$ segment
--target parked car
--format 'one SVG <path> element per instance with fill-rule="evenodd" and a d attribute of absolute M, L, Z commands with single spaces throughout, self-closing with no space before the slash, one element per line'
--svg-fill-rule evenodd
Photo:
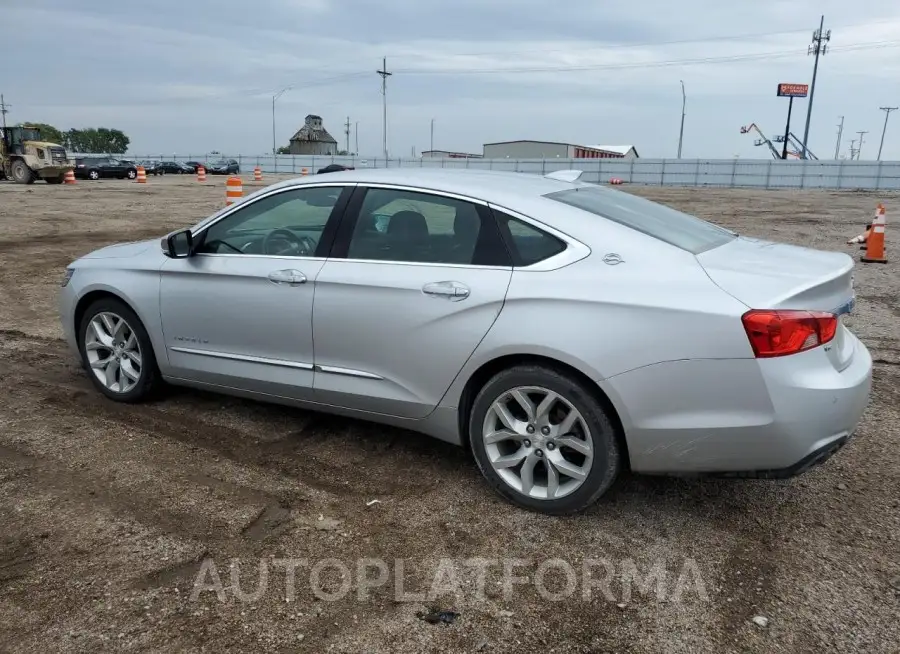
<path fill-rule="evenodd" d="M 97 180 L 103 178 L 135 179 L 137 175 L 136 165 L 116 159 L 107 157 L 85 157 L 76 159 L 74 173 L 76 178 Z"/>
<path fill-rule="evenodd" d="M 137 164 L 143 167 L 146 175 L 152 175 L 156 176 L 164 174 L 165 172 L 161 167 L 161 162 L 149 160 L 145 160 Z"/>
<path fill-rule="evenodd" d="M 352 167 L 346 166 L 339 164 L 331 164 L 317 170 L 317 174 L 346 171 L 355 169 Z"/>
<path fill-rule="evenodd" d="M 209 164 L 207 172 L 211 174 L 236 174 L 240 173 L 240 167 L 238 161 L 234 159 L 222 159 Z"/>
<path fill-rule="evenodd" d="M 872 372 L 872 356 L 843 322 L 854 303 L 853 261 L 848 255 L 746 238 L 698 218 L 624 192 L 578 181 L 579 171 L 533 174 L 441 169 L 370 169 L 299 178 L 272 185 L 190 227 L 156 240 L 107 246 L 69 264 L 60 297 L 61 328 L 97 390 L 112 400 L 134 402 L 150 398 L 163 381 L 341 414 L 416 430 L 469 448 L 491 488 L 522 507 L 553 514 L 572 513 L 594 503 L 626 468 L 638 473 L 705 474 L 770 478 L 797 475 L 829 457 L 849 440 L 868 401 Z"/>
<path fill-rule="evenodd" d="M 194 169 L 180 162 L 170 161 L 164 161 L 159 163 L 158 168 L 165 174 L 186 174 L 195 172 Z"/>
<path fill-rule="evenodd" d="M 207 165 L 205 162 L 193 161 L 189 161 L 184 164 L 189 168 L 192 173 L 196 173 L 198 167 L 203 166 L 205 169 Z"/>

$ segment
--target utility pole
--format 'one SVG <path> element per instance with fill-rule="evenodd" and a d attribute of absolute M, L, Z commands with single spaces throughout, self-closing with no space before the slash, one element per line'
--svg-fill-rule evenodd
<path fill-rule="evenodd" d="M 346 144 L 346 152 L 349 156 L 350 149 L 349 145 L 350 141 L 350 118 L 348 115 L 345 126 Z"/>
<path fill-rule="evenodd" d="M 272 151 L 273 155 L 277 154 L 276 136 L 275 115 L 275 104 L 277 99 L 292 87 L 286 87 L 273 95 L 272 100 L 272 132 L 273 142 Z"/>
<path fill-rule="evenodd" d="M 844 116 L 840 116 L 841 121 L 838 126 L 838 130 L 836 146 L 834 159 L 838 160 L 842 134 L 844 120 Z"/>
<path fill-rule="evenodd" d="M 433 118 L 431 119 L 430 134 L 430 150 L 433 154 L 434 148 L 434 127 L 435 119 Z"/>
<path fill-rule="evenodd" d="M 683 98 L 681 120 L 681 124 L 679 138 L 677 158 L 681 159 L 682 153 L 682 146 L 684 126 L 685 115 L 686 97 L 684 82 L 680 80 L 682 91 Z"/>
<path fill-rule="evenodd" d="M 894 111 L 898 109 L 898 107 L 880 107 L 880 110 L 885 111 L 885 120 L 882 133 L 878 154 L 877 159 L 881 161 L 881 157 L 886 129 L 889 117 L 891 111 Z"/>
<path fill-rule="evenodd" d="M 387 165 L 388 154 L 387 141 L 387 112 L 386 89 L 386 83 L 387 77 L 392 75 L 393 73 L 387 71 L 386 60 L 386 56 L 383 59 L 383 65 L 381 70 L 376 71 L 382 78 L 383 111 L 383 149 L 385 160 L 385 165 Z"/>
<path fill-rule="evenodd" d="M 852 141 L 851 139 L 850 150 L 850 159 L 851 161 L 855 159 L 856 152 L 857 152 L 854 146 L 857 141 L 857 140 L 853 139 Z"/>
<path fill-rule="evenodd" d="M 868 133 L 868 131 L 858 131 L 857 133 L 860 137 L 859 142 L 859 146 L 857 149 L 857 160 L 859 160 L 863 143 L 863 140 L 864 134 Z"/>
<path fill-rule="evenodd" d="M 359 157 L 359 150 L 358 129 L 359 121 L 356 121 L 355 124 L 355 155 Z"/>
<path fill-rule="evenodd" d="M 0 114 L 2 114 L 2 126 L 5 134 L 7 126 L 6 119 L 6 114 L 8 113 L 8 109 L 12 106 L 5 103 L 4 96 L 0 93 Z"/>
<path fill-rule="evenodd" d="M 815 58 L 813 74 L 809 97 L 808 109 L 802 146 L 802 158 L 807 160 L 808 156 L 807 146 L 814 95 L 818 64 L 820 54 L 825 56 L 827 45 L 822 43 L 830 41 L 831 29 L 824 33 L 824 15 L 822 15 L 820 21 L 820 28 L 813 32 L 812 43 L 808 48 L 808 54 L 815 54 Z"/>

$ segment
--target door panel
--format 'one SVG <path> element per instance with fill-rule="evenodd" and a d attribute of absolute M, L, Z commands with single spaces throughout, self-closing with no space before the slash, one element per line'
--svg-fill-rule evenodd
<path fill-rule="evenodd" d="M 313 354 L 312 327 L 313 281 L 323 265 L 323 260 L 239 255 L 200 255 L 184 259 L 169 259 L 162 268 L 161 295 L 161 318 L 172 375 L 182 378 L 300 399 L 309 399 L 313 383 Z M 307 282 L 278 281 L 280 271 L 293 271 L 296 279 L 306 278 Z"/>
<path fill-rule="evenodd" d="M 356 409 L 411 418 L 423 418 L 434 409 L 466 361 L 493 324 L 500 312 L 511 276 L 511 268 L 469 267 L 329 259 L 317 277 L 313 325 L 317 371 L 315 379 L 315 401 Z M 425 293 L 426 286 L 439 292 Z"/>

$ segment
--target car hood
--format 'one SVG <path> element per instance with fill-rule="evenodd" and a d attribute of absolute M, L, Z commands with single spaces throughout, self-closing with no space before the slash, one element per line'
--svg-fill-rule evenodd
<path fill-rule="evenodd" d="M 740 301 L 752 308 L 763 309 L 798 309 L 832 311 L 843 308 L 853 300 L 852 274 L 854 262 L 846 253 L 821 251 L 809 248 L 744 237 L 739 237 L 726 244 L 698 255 L 697 259 L 714 283 Z"/>
<path fill-rule="evenodd" d="M 147 240 L 111 245 L 89 253 L 81 258 L 88 259 L 126 258 L 136 256 L 144 252 L 153 245 L 159 248 L 159 238 Z"/>

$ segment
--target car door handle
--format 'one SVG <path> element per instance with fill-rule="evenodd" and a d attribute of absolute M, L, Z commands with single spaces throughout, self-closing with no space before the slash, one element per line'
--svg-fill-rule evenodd
<path fill-rule="evenodd" d="M 301 271 L 293 269 L 284 269 L 271 272 L 268 275 L 268 279 L 272 282 L 278 284 L 286 284 L 292 286 L 306 284 L 307 278 Z"/>
<path fill-rule="evenodd" d="M 449 300 L 452 301 L 460 301 L 466 299 L 470 293 L 470 289 L 462 283 L 453 281 L 444 281 L 425 284 L 422 289 L 424 294 Z"/>

